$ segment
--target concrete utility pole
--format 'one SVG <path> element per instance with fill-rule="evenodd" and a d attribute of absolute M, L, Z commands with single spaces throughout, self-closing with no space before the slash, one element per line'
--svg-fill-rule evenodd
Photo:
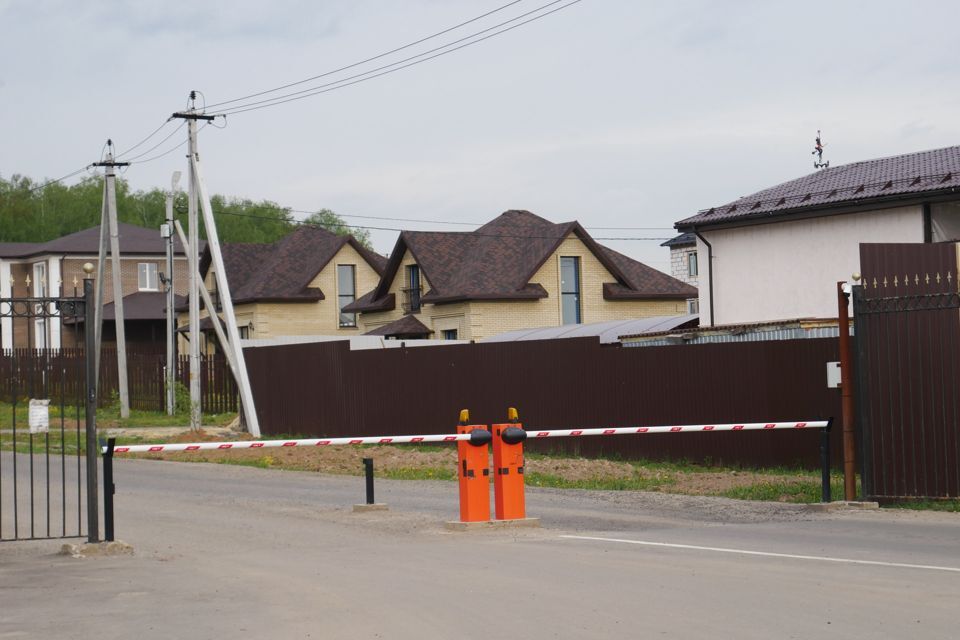
<path fill-rule="evenodd" d="M 113 162 L 112 141 L 108 140 L 107 144 L 108 150 L 105 162 L 94 163 L 94 166 L 103 166 L 105 170 L 105 203 L 104 207 L 110 247 L 115 314 L 115 318 L 118 370 L 118 382 L 120 401 L 120 413 L 122 418 L 128 418 L 130 413 L 123 305 L 123 298 L 116 199 L 115 170 L 116 166 L 129 166 L 129 163 Z M 100 260 L 98 267 L 98 293 L 102 294 L 104 262 L 104 226 L 102 220 L 101 231 Z M 100 353 L 100 329 L 103 317 L 103 295 L 98 295 L 96 307 L 97 338 L 96 353 Z M 97 368 L 96 374 L 99 375 L 99 354 L 94 361 Z"/>
<path fill-rule="evenodd" d="M 207 246 L 210 253 L 226 327 L 226 334 L 217 330 L 218 338 L 236 379 L 247 429 L 255 438 L 260 436 L 259 425 L 242 349 L 231 297 L 209 196 L 202 177 L 197 149 L 197 120 L 213 121 L 216 116 L 199 113 L 194 109 L 195 92 L 190 92 L 191 109 L 185 112 L 174 113 L 172 117 L 187 120 L 189 135 L 190 190 L 189 215 L 189 233 L 190 279 L 191 405 L 191 427 L 200 428 L 199 341 L 199 293 L 207 293 L 199 275 L 199 239 L 197 213 L 198 199 L 202 210 L 207 238 Z M 205 294 L 207 310 L 212 322 L 217 329 L 217 311 Z"/>
<path fill-rule="evenodd" d="M 177 366 L 175 341 L 176 337 L 174 274 L 174 217 L 173 213 L 174 201 L 178 188 L 181 172 L 175 171 L 172 176 L 171 183 L 171 189 L 166 198 L 166 221 L 161 234 L 166 240 L 166 273 L 165 277 L 166 295 L 166 379 L 165 377 L 167 413 L 172 416 L 175 412 L 175 390 Z"/>

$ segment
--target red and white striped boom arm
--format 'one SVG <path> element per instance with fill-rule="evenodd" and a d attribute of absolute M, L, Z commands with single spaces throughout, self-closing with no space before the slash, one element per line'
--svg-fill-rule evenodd
<path fill-rule="evenodd" d="M 114 447 L 114 454 L 215 450 L 232 450 L 286 447 L 379 444 L 407 444 L 469 441 L 476 436 L 465 434 L 449 434 L 326 438 L 290 440 L 273 440 L 168 444 L 124 445 Z M 527 431 L 527 438 L 570 437 L 616 435 L 636 435 L 660 433 L 679 433 L 765 430 L 804 429 L 826 428 L 830 423 L 824 419 L 820 421 L 667 426 L 538 430 L 533 428 Z"/>

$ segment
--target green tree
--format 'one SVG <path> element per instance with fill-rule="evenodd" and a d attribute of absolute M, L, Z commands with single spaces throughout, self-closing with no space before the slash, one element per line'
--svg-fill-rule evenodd
<path fill-rule="evenodd" d="M 56 182 L 39 188 L 43 183 L 15 173 L 8 179 L 0 178 L 0 242 L 43 242 L 100 224 L 103 194 L 103 177 L 98 175 L 85 176 L 78 183 L 68 186 Z M 268 200 L 259 201 L 214 195 L 211 202 L 220 240 L 226 242 L 272 243 L 290 233 L 296 226 L 291 210 Z M 165 219 L 165 192 L 157 188 L 146 191 L 132 191 L 127 181 L 119 176 L 116 183 L 118 220 L 157 230 Z M 351 230 L 341 218 L 328 209 L 322 209 L 308 218 L 308 222 L 342 235 L 351 234 Z M 185 226 L 187 212 L 186 195 L 181 193 L 175 203 L 175 215 Z M 356 231 L 353 236 L 369 248 L 369 231 Z M 207 238 L 201 222 L 201 237 Z"/>
<path fill-rule="evenodd" d="M 353 228 L 346 224 L 344 220 L 334 212 L 332 210 L 324 208 L 317 211 L 309 215 L 303 222 L 304 224 L 321 227 L 338 235 L 352 235 L 361 244 L 368 249 L 372 249 L 369 230 Z"/>

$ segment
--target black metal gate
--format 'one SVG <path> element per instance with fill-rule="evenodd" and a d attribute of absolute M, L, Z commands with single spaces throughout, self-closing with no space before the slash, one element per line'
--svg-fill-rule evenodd
<path fill-rule="evenodd" d="M 8 333 L 7 342 L 14 346 L 0 351 L 0 541 L 82 537 L 98 541 L 96 424 L 90 403 L 95 407 L 96 392 L 92 385 L 92 317 L 93 307 L 92 280 L 84 280 L 84 296 L 66 297 L 0 298 L 1 331 Z M 56 334 L 61 339 L 60 348 L 50 348 Z M 63 348 L 64 339 L 76 343 L 72 348 Z"/>
<path fill-rule="evenodd" d="M 957 290 L 957 257 L 955 245 L 861 245 L 861 264 L 864 271 L 864 284 L 853 288 L 857 360 L 857 409 L 863 494 L 866 498 L 884 501 L 924 498 L 960 497 L 960 294 Z"/>

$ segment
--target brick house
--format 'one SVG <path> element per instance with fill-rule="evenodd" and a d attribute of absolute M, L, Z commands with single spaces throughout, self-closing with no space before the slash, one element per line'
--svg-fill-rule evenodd
<path fill-rule="evenodd" d="M 0 298 L 82 296 L 83 264 L 88 262 L 97 265 L 100 241 L 100 226 L 95 226 L 44 243 L 0 243 Z M 164 319 L 166 315 L 163 288 L 160 277 L 165 269 L 166 244 L 159 231 L 121 222 L 118 226 L 120 251 L 121 281 L 124 302 L 126 339 L 129 344 L 165 344 Z M 2 318 L 0 322 L 0 346 L 3 350 L 14 348 L 58 348 L 76 346 L 82 325 L 37 318 Z M 109 256 L 105 266 L 103 339 L 106 344 L 115 341 L 112 276 L 112 263 Z M 174 272 L 175 293 L 186 294 L 188 269 L 187 258 L 178 241 L 175 245 Z"/>
<path fill-rule="evenodd" d="M 699 287 L 699 255 L 697 249 L 696 237 L 691 233 L 684 233 L 668 240 L 659 246 L 670 248 L 670 254 L 671 276 L 694 287 Z M 687 307 L 688 313 L 699 313 L 698 298 L 692 298 L 687 301 Z"/>
<path fill-rule="evenodd" d="M 358 292 L 374 287 L 382 274 L 386 259 L 363 246 L 351 236 L 341 236 L 319 228 L 302 226 L 275 243 L 223 243 L 221 249 L 239 331 L 242 338 L 267 338 L 296 335 L 359 335 L 356 314 L 342 309 L 356 300 Z M 215 303 L 219 299 L 210 252 L 208 248 L 201 254 L 200 271 Z M 215 341 L 206 309 L 201 309 L 201 329 L 209 335 L 203 351 L 210 351 Z M 188 329 L 187 305 L 181 303 L 178 307 L 180 334 L 185 335 Z M 188 348 L 181 342 L 181 349 Z"/>
<path fill-rule="evenodd" d="M 344 310 L 359 313 L 361 329 L 368 334 L 397 338 L 479 339 L 519 329 L 687 313 L 686 300 L 697 295 L 695 288 L 595 242 L 578 222 L 555 224 L 527 211 L 510 210 L 473 232 L 401 232 L 381 279 L 374 288 Z"/>
<path fill-rule="evenodd" d="M 859 247 L 861 243 L 924 243 L 960 240 L 960 145 L 932 150 L 833 166 L 700 212 L 675 224 L 680 232 L 695 235 L 699 265 L 701 326 L 736 324 L 804 318 L 836 318 L 837 310 L 835 284 L 861 272 Z"/>

